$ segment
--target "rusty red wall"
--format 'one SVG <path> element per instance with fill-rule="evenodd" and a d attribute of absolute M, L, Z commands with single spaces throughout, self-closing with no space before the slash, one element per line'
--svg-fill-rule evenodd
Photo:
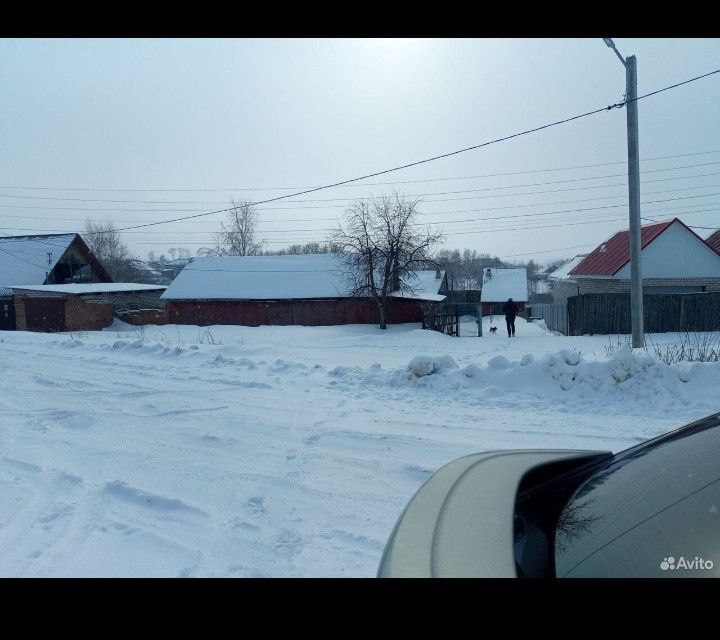
<path fill-rule="evenodd" d="M 368 299 L 328 299 L 326 300 L 266 301 L 168 301 L 166 308 L 168 323 L 179 324 L 195 324 L 203 326 L 217 324 L 231 324 L 249 326 L 272 325 L 292 325 L 321 326 L 347 324 L 378 324 L 379 314 L 375 303 Z M 410 300 L 388 299 L 387 322 L 391 324 L 421 322 L 422 318 L 420 303 Z"/>
<path fill-rule="evenodd" d="M 15 295 L 16 319 L 16 326 L 17 330 L 48 332 L 65 331 L 64 299 L 60 297 L 34 297 L 23 295 Z"/>
<path fill-rule="evenodd" d="M 78 296 L 70 295 L 65 300 L 65 331 L 100 330 L 111 325 L 113 321 L 113 309 L 111 304 L 93 304 L 86 302 Z"/>
<path fill-rule="evenodd" d="M 142 309 L 138 310 L 134 310 L 117 312 L 116 315 L 120 320 L 132 325 L 144 325 L 148 324 L 163 325 L 168 323 L 167 314 L 165 309 Z"/>

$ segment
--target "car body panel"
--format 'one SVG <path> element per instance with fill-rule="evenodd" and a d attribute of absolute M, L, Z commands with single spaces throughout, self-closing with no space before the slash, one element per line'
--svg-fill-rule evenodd
<path fill-rule="evenodd" d="M 609 452 L 573 450 L 522 450 L 489 452 L 470 455 L 454 461 L 437 471 L 416 493 L 399 519 L 386 546 L 378 572 L 379 577 L 517 577 L 513 543 L 514 506 L 518 488 L 525 474 L 540 466 L 561 461 L 576 460 L 579 464 L 611 457 Z"/>
<path fill-rule="evenodd" d="M 720 427 L 720 414 L 716 414 L 619 454 L 577 488 L 561 513 L 555 539 L 555 563 L 557 577 L 720 577 Z"/>

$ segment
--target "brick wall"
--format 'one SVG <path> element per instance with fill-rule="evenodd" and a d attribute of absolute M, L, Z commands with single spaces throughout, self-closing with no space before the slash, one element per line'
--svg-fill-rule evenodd
<path fill-rule="evenodd" d="M 16 325 L 16 330 L 21 331 L 26 331 L 27 327 L 25 307 L 25 297 L 16 295 L 14 297 Z"/>
<path fill-rule="evenodd" d="M 168 317 L 165 309 L 141 309 L 137 310 L 116 312 L 116 316 L 121 320 L 132 325 L 144 325 L 148 324 L 163 325 L 168 323 Z"/>
<path fill-rule="evenodd" d="M 66 331 L 93 330 L 99 330 L 112 324 L 113 320 L 113 309 L 111 305 L 105 304 L 93 304 L 85 302 L 81 297 L 71 295 L 66 297 L 65 306 L 65 317 Z"/>

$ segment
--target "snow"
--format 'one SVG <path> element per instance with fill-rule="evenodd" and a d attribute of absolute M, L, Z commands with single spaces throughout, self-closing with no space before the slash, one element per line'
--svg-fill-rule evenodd
<path fill-rule="evenodd" d="M 223 299 L 266 300 L 343 297 L 348 295 L 348 286 L 343 285 L 341 264 L 336 254 L 314 254 L 309 255 L 275 256 L 235 256 L 195 258 L 185 267 L 170 285 L 161 298 L 168 300 L 197 299 Z"/>
<path fill-rule="evenodd" d="M 333 327 L 133 326 L 117 321 L 106 331 L 57 334 L 0 332 L 0 363 L 7 375 L 0 387 L 0 576 L 339 576 L 374 576 L 389 533 L 407 502 L 432 472 L 462 455 L 501 448 L 573 448 L 617 451 L 720 410 L 720 363 L 661 364 L 643 350 L 611 349 L 617 339 L 604 336 L 561 337 L 518 318 L 516 338 L 488 334 L 491 318 L 483 318 L 483 338 L 453 338 L 411 325 L 393 325 L 386 332 L 367 324 Z M 652 335 L 657 343 L 676 343 L 678 334 Z"/>
<path fill-rule="evenodd" d="M 161 297 L 166 300 L 186 300 L 191 299 L 214 300 L 271 300 L 349 297 L 351 288 L 344 270 L 341 257 L 336 254 L 311 254 L 305 255 L 262 256 L 234 256 L 194 258 L 180 273 Z M 393 292 L 391 296 L 441 301 L 446 297 L 438 294 L 443 278 L 435 279 L 436 271 L 418 271 L 408 283 L 409 290 Z"/>
<path fill-rule="evenodd" d="M 569 276 L 569 272 L 573 270 L 578 264 L 583 261 L 587 254 L 582 254 L 576 256 L 548 275 L 548 279 L 558 280 L 567 279 Z"/>
<path fill-rule="evenodd" d="M 49 285 L 40 285 L 36 286 L 28 285 L 23 285 L 11 286 L 10 288 L 15 290 L 32 291 L 54 293 L 75 294 L 108 293 L 131 292 L 153 290 L 165 290 L 165 286 L 135 283 L 86 283 L 84 284 L 75 283 L 71 284 Z"/>
<path fill-rule="evenodd" d="M 399 297 L 432 301 L 442 301 L 447 297 L 438 293 L 443 283 L 446 271 L 442 270 L 438 272 L 434 270 L 419 270 L 414 273 L 412 278 L 408 278 L 406 285 L 406 289 L 399 291 L 395 291 L 390 294 L 393 297 Z"/>
<path fill-rule="evenodd" d="M 73 240 L 76 234 L 36 237 L 0 237 L 0 286 L 9 286 L 21 283 L 32 284 L 40 284 L 44 282 L 48 272 L 52 270 Z"/>
<path fill-rule="evenodd" d="M 513 268 L 507 269 L 494 268 L 490 269 L 484 269 L 483 280 L 483 285 L 481 291 L 481 302 L 504 302 L 511 298 L 515 301 L 527 301 L 528 296 L 527 291 L 527 273 L 525 268 Z M 488 278 L 488 271 L 492 272 Z"/>

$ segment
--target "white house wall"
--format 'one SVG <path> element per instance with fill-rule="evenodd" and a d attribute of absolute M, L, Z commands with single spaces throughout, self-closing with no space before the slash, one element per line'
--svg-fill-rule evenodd
<path fill-rule="evenodd" d="M 667 229 L 642 251 L 642 278 L 720 278 L 720 256 L 682 226 L 676 222 Z M 612 278 L 617 279 L 630 279 L 630 264 L 628 263 Z"/>

